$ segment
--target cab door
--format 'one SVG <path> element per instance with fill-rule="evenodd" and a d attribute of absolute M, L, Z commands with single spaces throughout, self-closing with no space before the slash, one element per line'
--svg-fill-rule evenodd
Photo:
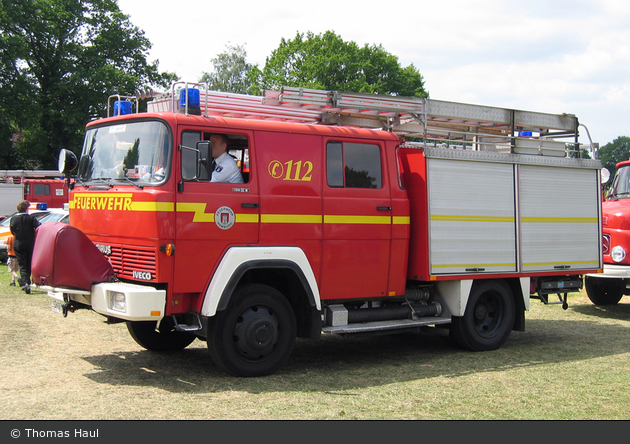
<path fill-rule="evenodd" d="M 392 203 L 385 165 L 384 148 L 381 142 L 347 141 L 330 139 L 326 141 L 326 182 L 324 186 L 324 228 L 321 288 L 322 299 L 339 299 L 373 297 L 387 295 L 388 275 L 392 234 Z"/>
<path fill-rule="evenodd" d="M 199 129 L 191 128 L 182 131 L 180 136 L 181 146 L 180 157 L 183 163 L 178 172 L 180 176 L 180 186 L 176 196 L 176 243 L 174 293 L 195 293 L 203 291 L 225 251 L 231 246 L 257 244 L 259 239 L 259 195 L 255 169 L 248 167 L 253 158 L 253 138 L 250 132 L 237 132 L 227 129 Z M 211 153 L 203 151 L 196 154 L 197 142 L 208 140 L 213 133 L 222 133 L 227 135 L 230 141 L 228 152 L 237 158 L 243 174 L 244 183 L 218 183 L 209 181 L 211 173 L 205 166 L 211 164 Z M 201 160 L 199 174 L 194 173 L 196 159 Z"/>

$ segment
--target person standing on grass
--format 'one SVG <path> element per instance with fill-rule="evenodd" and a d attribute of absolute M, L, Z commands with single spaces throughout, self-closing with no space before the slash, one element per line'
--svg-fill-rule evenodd
<path fill-rule="evenodd" d="M 18 273 L 19 267 L 16 256 L 14 248 L 14 237 L 11 233 L 8 237 L 5 242 L 7 246 L 7 264 L 8 270 L 11 274 L 12 278 L 10 286 L 15 286 L 19 278 Z"/>
<path fill-rule="evenodd" d="M 12 216 L 10 222 L 10 229 L 15 238 L 14 243 L 14 248 L 19 266 L 20 272 L 20 285 L 26 294 L 30 294 L 31 274 L 31 263 L 35 239 L 35 230 L 41 224 L 35 217 L 27 212 L 31 203 L 26 200 L 21 200 L 17 205 L 18 214 Z"/>

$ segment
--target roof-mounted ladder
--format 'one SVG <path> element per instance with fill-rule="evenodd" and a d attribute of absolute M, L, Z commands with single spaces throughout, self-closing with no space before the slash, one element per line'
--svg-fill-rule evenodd
<path fill-rule="evenodd" d="M 299 123 L 352 126 L 385 130 L 421 140 L 426 146 L 447 146 L 484 151 L 495 151 L 563 157 L 569 157 L 578 151 L 578 127 L 582 126 L 573 114 L 551 114 L 436 100 L 425 98 L 353 93 L 290 87 L 284 87 L 280 91 L 268 90 L 261 96 L 257 96 L 209 91 L 207 85 L 184 83 L 183 88 L 193 87 L 199 89 L 201 115 L 266 120 L 286 121 Z M 148 105 L 149 112 L 177 111 L 177 83 L 169 93 L 155 95 Z M 569 142 L 556 140 L 560 138 L 574 138 Z"/>

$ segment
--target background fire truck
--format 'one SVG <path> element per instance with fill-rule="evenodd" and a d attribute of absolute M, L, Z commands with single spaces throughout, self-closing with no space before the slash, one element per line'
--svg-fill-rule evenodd
<path fill-rule="evenodd" d="M 60 151 L 60 168 L 66 175 L 76 168 L 77 180 L 70 194 L 70 226 L 48 224 L 39 228 L 33 263 L 34 282 L 49 291 L 53 310 L 64 315 L 85 307 L 106 316 L 109 322 L 125 322 L 132 337 L 147 350 L 168 351 L 183 349 L 198 338 L 206 342 L 213 361 L 222 369 L 238 377 L 272 374 L 290 358 L 296 337 L 316 339 L 328 334 L 390 333 L 404 330 L 445 332 L 455 344 L 473 352 L 501 348 L 513 330 L 523 331 L 531 295 L 547 303 L 553 294 L 566 309 L 568 293 L 582 288 L 582 274 L 599 272 L 603 266 L 600 181 L 601 162 L 580 157 L 577 117 L 565 114 L 549 114 L 426 99 L 356 94 L 295 88 L 266 92 L 263 97 L 211 92 L 204 85 L 179 82 L 164 94 L 145 92 L 133 97 L 114 96 L 113 116 L 89 123 L 80 160 L 67 150 Z M 211 183 L 210 135 L 227 134 L 230 151 L 242 169 L 243 183 Z M 137 114 L 138 102 L 148 97 L 148 113 Z"/>
<path fill-rule="evenodd" d="M 40 203 L 44 204 L 49 208 L 62 208 L 64 203 L 68 203 L 68 188 L 66 180 L 60 177 L 59 171 L 37 170 L 0 170 L 0 216 L 5 216 L 13 214 L 16 210 L 16 205 L 20 200 L 25 199 L 32 203 Z"/>
<path fill-rule="evenodd" d="M 630 295 L 630 258 L 627 254 L 630 250 L 630 227 L 628 223 L 630 212 L 630 160 L 621 162 L 616 165 L 616 173 L 602 204 L 603 239 L 602 241 L 604 266 L 603 273 L 585 275 L 585 286 L 588 297 L 595 305 L 613 305 L 618 303 L 624 295 Z"/>

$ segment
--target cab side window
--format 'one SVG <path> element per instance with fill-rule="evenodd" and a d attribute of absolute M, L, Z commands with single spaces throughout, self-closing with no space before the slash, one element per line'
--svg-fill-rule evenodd
<path fill-rule="evenodd" d="M 331 141 L 327 143 L 326 155 L 327 181 L 329 187 L 342 188 L 382 188 L 382 171 L 380 150 L 378 145 L 370 144 Z"/>
<path fill-rule="evenodd" d="M 50 185 L 46 184 L 34 184 L 34 195 L 50 195 Z"/>
<path fill-rule="evenodd" d="M 210 181 L 212 176 L 212 153 L 207 144 L 197 144 L 201 141 L 209 141 L 212 133 L 208 132 L 194 131 L 183 131 L 181 143 L 182 149 L 181 153 L 182 173 L 184 180 L 193 180 L 203 182 Z M 249 144 L 247 135 L 222 133 L 227 135 L 229 141 L 227 153 L 233 158 L 241 172 L 244 183 L 248 183 L 250 170 Z"/>

